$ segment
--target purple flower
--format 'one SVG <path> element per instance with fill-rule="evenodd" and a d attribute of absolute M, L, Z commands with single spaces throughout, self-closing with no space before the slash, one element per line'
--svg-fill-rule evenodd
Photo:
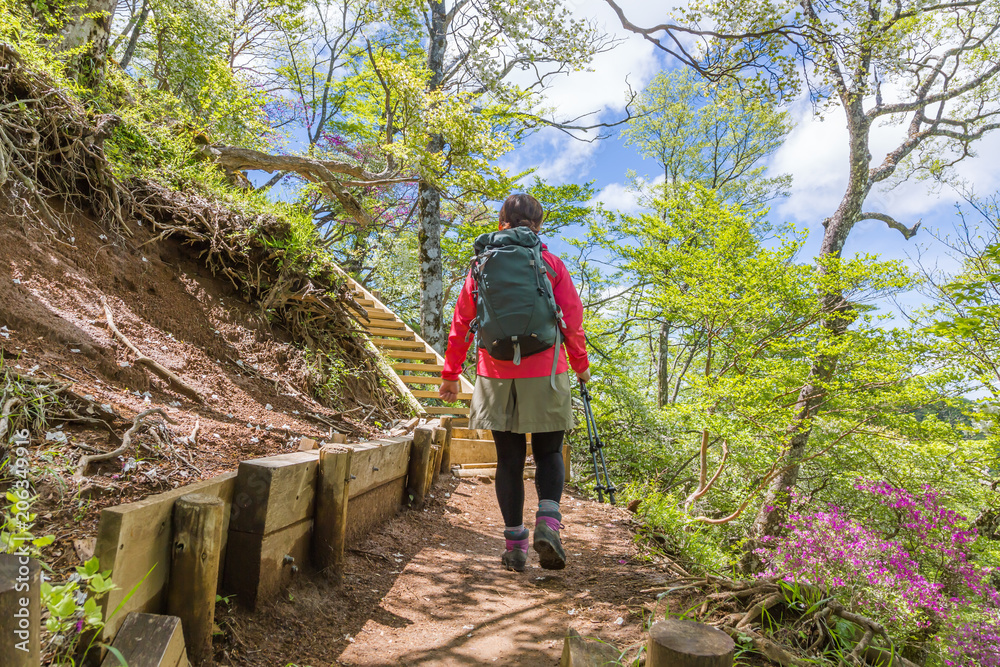
<path fill-rule="evenodd" d="M 881 532 L 870 519 L 858 522 L 836 505 L 809 513 L 791 513 L 784 535 L 768 541 L 757 551 L 767 566 L 763 575 L 826 587 L 851 606 L 880 619 L 892 633 L 902 638 L 922 628 L 941 627 L 934 638 L 946 664 L 1000 667 L 1000 594 L 990 582 L 992 572 L 975 564 L 969 549 L 979 536 L 963 516 L 943 506 L 943 494 L 925 486 L 918 494 L 880 482 L 859 481 L 854 488 L 872 495 L 877 502 L 894 511 L 899 523 Z"/>

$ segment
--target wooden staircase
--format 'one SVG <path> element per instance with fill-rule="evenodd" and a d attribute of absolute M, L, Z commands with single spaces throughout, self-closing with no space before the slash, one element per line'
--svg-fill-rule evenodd
<path fill-rule="evenodd" d="M 402 320 L 359 283 L 345 273 L 345 277 L 357 306 L 349 304 L 358 315 L 372 342 L 382 353 L 393 359 L 392 368 L 427 415 L 452 416 L 451 463 L 467 466 L 496 464 L 495 444 L 490 431 L 469 429 L 468 424 L 471 400 L 474 386 L 466 377 L 460 376 L 459 406 L 444 406 L 438 397 L 438 388 L 442 382 L 441 374 L 444 364 L 444 358 L 420 337 Z M 569 459 L 569 444 L 563 448 L 567 482 L 570 476 Z M 530 434 L 528 438 L 530 452 Z"/>
<path fill-rule="evenodd" d="M 441 374 L 444 363 L 443 357 L 420 337 L 402 320 L 355 280 L 348 278 L 348 283 L 356 303 L 362 310 L 357 312 L 374 345 L 384 354 L 393 359 L 392 368 L 428 415 L 450 415 L 467 421 L 474 385 L 466 378 L 460 375 L 459 407 L 441 405 L 438 396 L 438 387 L 442 383 Z"/>

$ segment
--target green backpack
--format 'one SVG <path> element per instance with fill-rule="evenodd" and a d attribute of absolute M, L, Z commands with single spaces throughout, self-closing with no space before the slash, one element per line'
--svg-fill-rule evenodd
<path fill-rule="evenodd" d="M 495 359 L 512 361 L 518 366 L 523 358 L 562 344 L 560 326 L 565 326 L 560 307 L 556 304 L 549 274 L 551 269 L 542 257 L 542 245 L 536 234 L 525 226 L 484 234 L 477 238 L 474 245 L 475 255 L 472 261 L 472 275 L 475 281 L 474 296 L 477 308 L 477 317 L 472 328 L 476 331 L 477 344 Z M 553 359 L 552 386 L 559 355 L 558 350 Z"/>

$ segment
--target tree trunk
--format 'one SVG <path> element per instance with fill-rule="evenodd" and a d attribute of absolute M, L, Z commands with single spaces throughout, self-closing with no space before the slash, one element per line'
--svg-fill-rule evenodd
<path fill-rule="evenodd" d="M 422 181 L 419 185 L 419 204 L 420 226 L 418 235 L 420 267 L 421 305 L 420 311 L 421 325 L 421 335 L 427 343 L 440 353 L 444 352 L 446 339 L 443 327 L 443 266 L 441 254 L 441 228 L 440 209 L 441 193 L 435 186 Z"/>
<path fill-rule="evenodd" d="M 418 237 L 419 245 L 421 296 L 421 336 L 440 353 L 444 352 L 446 337 L 443 326 L 443 266 L 441 246 L 441 217 L 440 213 L 441 193 L 437 186 L 426 180 L 420 180 L 418 191 L 420 226 Z M 428 52 L 428 68 L 432 74 L 427 87 L 432 91 L 439 89 L 443 82 L 446 46 L 447 14 L 444 2 L 432 1 L 428 3 L 431 16 Z M 428 153 L 439 153 L 445 148 L 442 135 L 431 135 L 427 145 Z"/>
<path fill-rule="evenodd" d="M 80 3 L 72 3 L 65 7 L 56 3 L 47 4 L 47 13 L 62 20 L 62 25 L 53 36 L 51 45 L 55 50 L 66 51 L 82 50 L 74 56 L 71 68 L 76 72 L 81 83 L 92 88 L 101 82 L 107 57 L 111 25 L 117 0 L 85 0 Z M 36 12 L 36 18 L 40 21 L 46 20 Z"/>
<path fill-rule="evenodd" d="M 797 484 L 801 464 L 811 435 L 812 423 L 826 397 L 825 383 L 834 375 L 838 359 L 837 355 L 817 355 L 813 360 L 808 377 L 799 392 L 795 416 L 786 429 L 786 441 L 779 464 L 783 469 L 770 483 L 755 521 L 740 565 L 746 573 L 760 569 L 760 561 L 755 552 L 762 537 L 774 537 L 780 533 L 787 519 L 792 492 Z M 845 195 L 834 214 L 824 222 L 825 229 L 818 259 L 841 256 L 848 235 L 860 216 L 864 201 L 870 191 L 868 138 L 870 126 L 864 114 L 860 99 L 856 98 L 845 103 L 847 122 L 850 135 L 850 176 Z M 843 335 L 856 316 L 840 291 L 819 293 L 820 310 L 826 317 L 824 325 L 830 336 L 835 338 Z M 819 272 L 826 273 L 821 266 Z"/>
<path fill-rule="evenodd" d="M 658 368 L 658 407 L 662 409 L 669 404 L 671 395 L 671 387 L 669 349 L 669 342 L 670 326 L 668 322 L 664 322 L 660 324 L 659 339 Z"/>
<path fill-rule="evenodd" d="M 150 9 L 148 2 L 144 2 L 140 13 L 137 18 L 124 53 L 119 64 L 123 70 L 127 67 L 134 53 L 137 43 L 149 14 Z"/>

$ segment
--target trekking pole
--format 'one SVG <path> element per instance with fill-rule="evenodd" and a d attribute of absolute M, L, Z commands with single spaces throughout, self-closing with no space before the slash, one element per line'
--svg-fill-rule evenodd
<path fill-rule="evenodd" d="M 608 493 L 610 504 L 614 505 L 616 488 L 610 479 L 603 450 L 603 444 L 597 429 L 597 424 L 591 406 L 590 395 L 585 382 L 580 380 L 579 384 L 581 396 L 583 400 L 585 417 L 587 425 L 589 448 L 592 458 L 596 483 L 596 488 L 600 502 L 604 502 L 603 493 L 606 489 Z M 603 468 L 604 478 L 603 485 L 600 472 Z M 598 456 L 600 461 L 600 469 L 598 465 Z"/>

